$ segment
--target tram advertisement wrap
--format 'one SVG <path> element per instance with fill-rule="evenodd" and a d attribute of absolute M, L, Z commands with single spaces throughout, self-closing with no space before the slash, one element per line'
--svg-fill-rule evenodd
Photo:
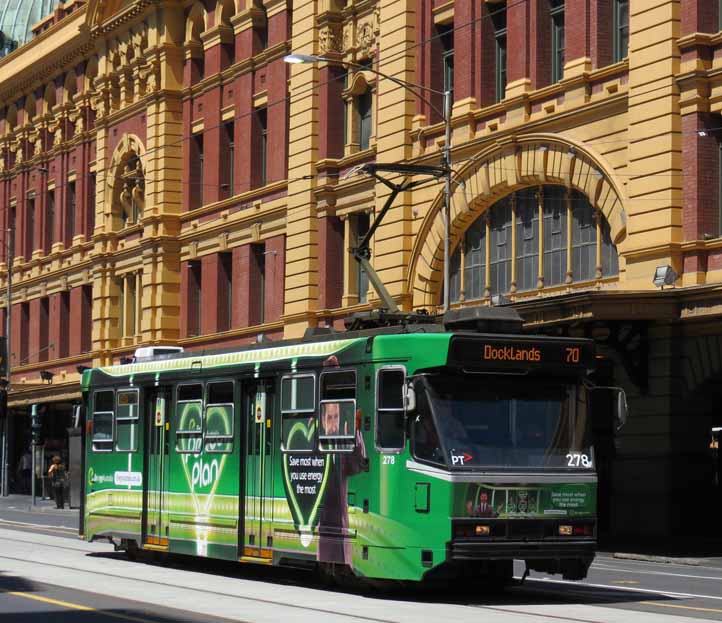
<path fill-rule="evenodd" d="M 313 544 L 313 533 L 318 533 L 317 560 L 351 565 L 352 553 L 351 543 L 352 533 L 349 528 L 348 488 L 347 483 L 348 477 L 367 468 L 367 460 L 363 438 L 358 430 L 353 443 L 343 443 L 344 452 L 315 452 L 313 442 L 316 425 L 313 420 L 297 419 L 284 429 L 284 448 L 298 452 L 285 452 L 283 460 L 284 484 L 288 502 L 301 545 L 307 549 Z M 328 434 L 330 416 L 324 415 L 321 432 Z M 326 409 L 329 413 L 336 410 Z"/>
<path fill-rule="evenodd" d="M 285 434 L 284 447 L 289 450 L 295 450 L 297 453 L 287 452 L 283 458 L 284 484 L 295 527 L 300 532 L 302 545 L 307 548 L 311 541 L 311 533 L 317 523 L 319 508 L 324 496 L 329 468 L 328 456 L 309 452 L 313 449 L 316 425 L 314 420 L 306 421 L 299 418 L 289 426 Z"/>
<path fill-rule="evenodd" d="M 502 486 L 480 483 L 458 488 L 454 504 L 455 516 L 518 518 L 578 517 L 594 515 L 596 511 L 596 483 L 573 484 L 527 485 L 522 484 Z"/>

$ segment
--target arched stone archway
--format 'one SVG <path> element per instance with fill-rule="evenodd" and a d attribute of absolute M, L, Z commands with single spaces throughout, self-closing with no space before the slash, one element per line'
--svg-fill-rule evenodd
<path fill-rule="evenodd" d="M 609 224 L 612 240 L 620 251 L 620 270 L 626 234 L 625 198 L 622 187 L 600 155 L 564 137 L 550 134 L 535 134 L 496 144 L 473 157 L 461 169 L 456 169 L 452 189 L 450 239 L 450 250 L 455 247 L 471 222 L 498 200 L 515 190 L 531 186 L 557 184 L 578 190 L 586 196 L 592 205 L 602 213 Z M 444 234 L 443 210 L 443 193 L 439 192 L 427 213 L 413 245 L 407 280 L 407 290 L 412 296 L 413 308 L 438 306 L 442 286 Z"/>

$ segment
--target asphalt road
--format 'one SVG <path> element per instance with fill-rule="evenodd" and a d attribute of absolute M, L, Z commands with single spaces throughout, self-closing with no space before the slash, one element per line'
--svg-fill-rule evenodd
<path fill-rule="evenodd" d="M 555 621 L 570 623 L 671 623 L 704 619 L 722 621 L 722 567 L 651 563 L 598 556 L 586 582 L 569 582 L 535 573 L 524 581 L 499 594 L 450 589 L 440 593 L 423 590 L 397 592 L 390 594 L 348 592 L 326 589 L 315 575 L 310 573 L 173 557 L 168 560 L 149 555 L 132 563 L 106 543 L 84 543 L 71 530 L 49 526 L 37 517 L 39 525 L 0 523 L 0 618 L 3 623 L 35 623 L 40 621 L 90 623 L 126 620 L 138 623 L 246 621 L 250 622 L 285 621 L 323 623 L 327 621 L 401 622 L 438 621 L 461 623 L 468 621 L 549 623 Z"/>
<path fill-rule="evenodd" d="M 596 557 L 587 579 L 581 582 L 567 582 L 555 576 L 532 573 L 522 586 L 511 589 L 510 594 L 534 592 L 540 597 L 547 595 L 551 598 L 562 596 L 566 599 L 577 599 L 584 603 L 598 603 L 610 608 L 681 616 L 718 621 L 722 621 L 722 566 L 689 565 L 616 559 L 609 555 L 601 554 Z M 518 564 L 515 569 L 518 578 L 523 574 L 523 564 Z"/>

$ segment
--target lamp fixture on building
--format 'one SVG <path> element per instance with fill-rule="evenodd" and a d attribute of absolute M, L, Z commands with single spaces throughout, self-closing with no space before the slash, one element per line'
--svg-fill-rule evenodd
<path fill-rule="evenodd" d="M 700 130 L 696 132 L 699 137 L 704 137 L 708 136 L 708 134 L 706 130 Z"/>
<path fill-rule="evenodd" d="M 674 284 L 678 277 L 678 275 L 671 266 L 667 265 L 665 266 L 660 266 L 656 268 L 653 280 L 654 285 L 662 289 L 663 289 L 665 285 L 669 286 Z"/>
<path fill-rule="evenodd" d="M 48 383 L 48 384 L 52 384 L 54 375 L 54 373 L 50 371 L 45 370 L 41 370 L 40 373 L 41 380 Z"/>
<path fill-rule="evenodd" d="M 511 303 L 511 299 L 506 296 L 502 294 L 496 294 L 492 295 L 490 300 L 492 306 L 506 305 Z"/>

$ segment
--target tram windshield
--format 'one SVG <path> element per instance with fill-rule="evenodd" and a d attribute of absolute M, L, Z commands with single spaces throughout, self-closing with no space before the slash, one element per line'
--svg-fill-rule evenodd
<path fill-rule="evenodd" d="M 440 376 L 423 377 L 424 391 L 416 392 L 419 396 L 417 413 L 413 421 L 414 454 L 418 459 L 459 469 L 473 467 L 509 469 L 572 469 L 589 470 L 594 467 L 590 439 L 587 393 L 583 386 L 558 384 L 528 379 L 460 377 Z"/>

